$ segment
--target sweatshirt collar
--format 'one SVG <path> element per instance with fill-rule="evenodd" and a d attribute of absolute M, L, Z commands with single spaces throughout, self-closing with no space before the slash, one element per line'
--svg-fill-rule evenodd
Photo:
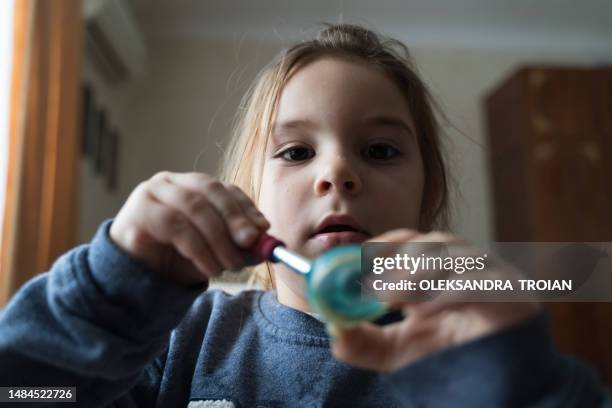
<path fill-rule="evenodd" d="M 329 346 L 329 337 L 325 328 L 325 324 L 316 317 L 312 315 L 279 303 L 275 291 L 266 291 L 261 294 L 259 301 L 259 311 L 265 323 L 278 335 L 291 337 L 295 340 L 299 338 L 310 343 Z"/>

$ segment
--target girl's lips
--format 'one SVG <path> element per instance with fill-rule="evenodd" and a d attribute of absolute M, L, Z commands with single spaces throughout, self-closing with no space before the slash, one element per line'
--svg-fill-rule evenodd
<path fill-rule="evenodd" d="M 356 231 L 342 231 L 338 232 L 333 232 L 323 233 L 315 235 L 312 239 L 322 244 L 323 249 L 328 249 L 334 246 L 345 244 L 356 243 L 361 243 L 369 239 L 368 235 L 362 232 Z"/>

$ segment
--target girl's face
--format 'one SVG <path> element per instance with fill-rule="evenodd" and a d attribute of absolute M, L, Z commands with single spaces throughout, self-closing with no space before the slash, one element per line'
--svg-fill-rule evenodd
<path fill-rule="evenodd" d="M 259 203 L 260 209 L 271 223 L 269 233 L 284 241 L 290 249 L 310 258 L 315 257 L 330 246 L 351 242 L 361 242 L 391 229 L 418 227 L 424 180 L 424 172 L 415 129 L 407 103 L 395 84 L 382 72 L 366 64 L 343 59 L 327 57 L 312 62 L 298 70 L 289 81 L 282 92 L 271 136 L 267 147 Z M 324 219 L 335 214 L 349 217 L 331 222 L 339 224 L 354 223 L 353 227 L 363 232 L 334 232 L 317 234 Z M 285 268 L 275 265 L 276 279 L 291 279 L 292 273 Z"/>

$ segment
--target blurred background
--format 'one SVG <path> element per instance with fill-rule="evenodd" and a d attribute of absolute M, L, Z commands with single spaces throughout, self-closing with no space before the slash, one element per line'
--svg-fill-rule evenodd
<path fill-rule="evenodd" d="M 87 242 L 101 220 L 114 214 L 136 183 L 149 177 L 158 170 L 211 172 L 215 170 L 241 96 L 259 70 L 282 48 L 316 34 L 320 22 L 348 22 L 361 24 L 402 40 L 411 50 L 421 73 L 453 125 L 446 127 L 447 146 L 451 157 L 452 174 L 457 182 L 453 229 L 471 240 L 485 242 L 493 239 L 490 182 L 488 177 L 485 127 L 481 98 L 518 68 L 528 64 L 601 65 L 612 62 L 612 3 L 605 1 L 579 2 L 566 0 L 526 1 L 483 0 L 389 1 L 273 1 L 132 0 L 122 3 L 130 12 L 143 40 L 130 75 L 121 83 L 106 82 L 93 59 L 86 59 L 83 80 L 95 89 L 96 103 L 108 110 L 109 121 L 120 130 L 122 146 L 117 190 L 108 194 L 85 160 L 82 167 L 79 239 Z M 126 36 L 122 41 L 137 41 Z"/>
<path fill-rule="evenodd" d="M 0 307 L 24 281 L 45 270 L 66 249 L 89 241 L 102 220 L 114 216 L 135 186 L 160 170 L 215 172 L 242 96 L 258 72 L 280 49 L 315 35 L 322 22 L 357 23 L 400 40 L 409 47 L 421 74 L 449 120 L 442 123 L 454 186 L 452 198 L 452 231 L 478 244 L 494 240 L 611 241 L 610 196 L 612 121 L 612 2 L 605 0 L 406 0 L 260 1 L 240 0 L 4 0 L 0 10 L 0 202 L 1 240 Z M 612 380 L 612 351 L 608 350 L 610 308 L 605 305 L 556 305 L 552 314 L 560 346 L 583 355 Z M 582 336 L 590 330 L 594 335 L 587 341 Z"/>

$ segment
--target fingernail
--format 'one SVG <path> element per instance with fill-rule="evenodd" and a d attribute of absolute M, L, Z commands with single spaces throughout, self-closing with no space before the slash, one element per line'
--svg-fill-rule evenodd
<path fill-rule="evenodd" d="M 262 218 L 257 218 L 257 222 L 258 222 L 260 226 L 265 227 L 270 227 L 270 224 L 265 218 L 261 217 Z"/>
<path fill-rule="evenodd" d="M 264 215 L 256 208 L 254 207 L 249 207 L 249 210 L 252 214 L 262 216 Z"/>
<path fill-rule="evenodd" d="M 251 207 L 250 211 L 251 213 L 256 219 L 260 224 L 265 225 L 269 225 L 269 223 L 266 219 L 264 215 L 256 209 L 252 207 Z"/>

